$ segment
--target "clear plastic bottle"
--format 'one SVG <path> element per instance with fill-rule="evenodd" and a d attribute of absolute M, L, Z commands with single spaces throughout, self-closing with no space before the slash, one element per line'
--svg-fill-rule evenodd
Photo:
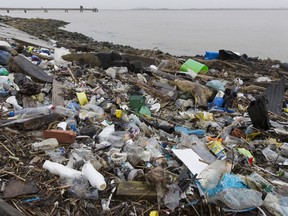
<path fill-rule="evenodd" d="M 76 132 L 77 130 L 77 122 L 75 118 L 67 118 L 66 121 L 67 125 L 67 129 L 68 128 Z"/>
<path fill-rule="evenodd" d="M 53 149 L 57 147 L 58 147 L 59 144 L 56 138 L 49 138 L 51 139 L 46 139 L 40 142 L 36 142 L 32 144 L 32 148 L 35 150 L 48 150 Z"/>
<path fill-rule="evenodd" d="M 77 113 L 77 112 L 71 109 L 63 107 L 64 106 L 55 106 L 53 109 L 54 112 L 59 114 L 62 115 L 66 116 L 67 117 L 74 117 Z"/>
<path fill-rule="evenodd" d="M 103 108 L 99 106 L 92 104 L 85 104 L 87 105 L 83 106 L 83 109 L 89 111 L 89 116 L 99 118 L 103 117 L 104 113 L 105 113 Z"/>
<path fill-rule="evenodd" d="M 9 113 L 9 116 L 12 117 L 16 115 L 21 115 L 21 117 L 26 118 L 35 116 L 40 115 L 49 115 L 51 112 L 51 108 L 50 106 L 46 106 L 44 107 L 27 108 L 26 108 L 12 112 Z"/>

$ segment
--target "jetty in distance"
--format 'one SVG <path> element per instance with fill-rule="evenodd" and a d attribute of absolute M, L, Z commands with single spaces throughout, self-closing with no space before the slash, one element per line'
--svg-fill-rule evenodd
<path fill-rule="evenodd" d="M 24 11 L 22 12 L 27 13 L 29 11 L 42 11 L 47 13 L 49 11 L 65 11 L 63 12 L 76 11 L 82 12 L 87 11 L 98 12 L 98 9 L 96 8 L 85 8 L 82 6 L 78 7 L 80 8 L 43 8 L 45 7 L 37 8 L 10 8 L 6 7 L 4 8 L 0 8 L 0 12 L 4 11 L 8 13 L 11 11 Z"/>

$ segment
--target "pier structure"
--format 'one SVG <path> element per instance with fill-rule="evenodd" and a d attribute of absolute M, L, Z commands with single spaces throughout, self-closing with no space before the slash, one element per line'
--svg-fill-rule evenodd
<path fill-rule="evenodd" d="M 9 13 L 13 11 L 24 11 L 22 12 L 26 13 L 30 11 L 42 11 L 46 13 L 49 11 L 62 11 L 66 13 L 70 11 L 78 11 L 82 12 L 87 11 L 95 12 L 99 12 L 100 11 L 96 8 L 85 8 L 82 6 L 79 7 L 81 8 L 43 8 L 45 7 L 37 8 L 0 8 L 0 13 L 4 11 L 5 12 Z"/>

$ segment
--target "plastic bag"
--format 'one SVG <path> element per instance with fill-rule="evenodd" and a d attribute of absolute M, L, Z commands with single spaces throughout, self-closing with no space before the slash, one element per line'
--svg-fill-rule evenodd
<path fill-rule="evenodd" d="M 259 192 L 255 190 L 244 188 L 229 188 L 224 190 L 217 194 L 215 198 L 219 201 L 223 202 L 223 203 L 231 209 L 236 210 L 242 210 L 254 208 L 262 205 L 263 203 L 262 197 L 262 193 Z"/>
<path fill-rule="evenodd" d="M 2 50 L 0 50 L 0 65 L 8 65 L 11 57 L 12 57 L 10 53 Z"/>
<path fill-rule="evenodd" d="M 225 91 L 225 86 L 227 83 L 226 81 L 214 80 L 208 82 L 207 81 L 206 86 L 214 89 L 218 91 Z"/>

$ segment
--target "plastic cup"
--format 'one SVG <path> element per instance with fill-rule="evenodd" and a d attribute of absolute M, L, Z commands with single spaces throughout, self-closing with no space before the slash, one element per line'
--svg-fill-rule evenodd
<path fill-rule="evenodd" d="M 187 71 L 191 70 L 198 74 L 198 73 L 203 72 L 207 73 L 209 69 L 208 66 L 205 65 L 192 59 L 188 59 L 185 63 L 181 65 L 180 70 L 180 71 L 189 72 Z"/>

